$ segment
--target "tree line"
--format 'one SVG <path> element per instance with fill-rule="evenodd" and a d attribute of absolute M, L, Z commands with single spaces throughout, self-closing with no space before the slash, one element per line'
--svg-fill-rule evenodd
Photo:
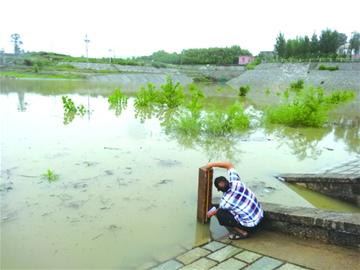
<path fill-rule="evenodd" d="M 172 64 L 202 64 L 225 65 L 230 65 L 238 63 L 238 59 L 240 55 L 247 55 L 251 56 L 251 53 L 247 50 L 241 49 L 241 46 L 233 45 L 235 46 L 220 48 L 222 47 L 210 48 L 204 48 L 188 49 L 184 50 L 180 53 L 169 53 L 163 50 L 155 52 L 149 56 L 138 57 L 139 60 L 148 61 L 158 62 Z"/>
<path fill-rule="evenodd" d="M 275 48 L 275 52 L 279 58 L 299 58 L 304 59 L 308 58 L 331 57 L 331 58 L 338 57 L 345 57 L 353 53 L 358 54 L 360 49 L 360 33 L 354 31 L 349 41 L 347 35 L 331 29 L 327 29 L 322 31 L 319 37 L 314 33 L 311 37 L 306 36 L 300 36 L 294 39 L 290 39 L 286 40 L 283 33 L 280 33 L 276 39 Z M 343 49 L 338 49 L 342 47 L 343 46 Z M 348 46 L 344 46 L 344 45 L 348 44 Z"/>

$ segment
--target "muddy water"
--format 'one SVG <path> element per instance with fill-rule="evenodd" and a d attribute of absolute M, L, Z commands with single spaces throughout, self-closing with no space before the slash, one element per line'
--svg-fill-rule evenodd
<path fill-rule="evenodd" d="M 210 228 L 196 224 L 197 169 L 211 160 L 231 159 L 244 180 L 255 192 L 261 201 L 298 206 L 315 207 L 313 201 L 275 179 L 274 174 L 292 172 L 310 172 L 339 163 L 359 155 L 359 126 L 313 129 L 294 129 L 277 127 L 255 128 L 243 134 L 224 139 L 200 138 L 185 138 L 180 135 L 166 132 L 162 121 L 154 117 L 141 122 L 130 98 L 126 109 L 118 116 L 109 108 L 106 96 L 113 89 L 114 85 L 92 85 L 84 82 L 32 81 L 2 82 L 0 99 L 1 125 L 1 268 L 129 268 L 150 260 L 159 260 L 164 256 L 189 248 L 198 243 L 223 232 L 214 221 Z M 77 104 L 83 104 L 91 112 L 81 117 L 77 116 L 68 126 L 63 124 L 63 108 L 61 97 L 65 93 Z M 322 208 L 333 208 L 343 211 L 358 211 L 358 209 L 321 196 Z M 50 182 L 41 176 L 49 169 L 60 176 L 58 181 Z M 217 98 L 213 102 L 228 103 L 232 100 Z M 224 174 L 224 170 L 216 170 L 215 175 Z M 214 190 L 214 197 L 221 196 Z"/>

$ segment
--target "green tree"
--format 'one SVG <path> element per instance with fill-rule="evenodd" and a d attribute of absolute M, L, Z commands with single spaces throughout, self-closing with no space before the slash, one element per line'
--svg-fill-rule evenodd
<path fill-rule="evenodd" d="M 355 54 L 360 54 L 360 33 L 356 32 L 354 32 L 353 31 L 352 36 L 349 42 L 350 44 L 350 50 L 353 51 L 353 49 Z"/>
<path fill-rule="evenodd" d="M 11 35 L 11 42 L 15 43 L 14 44 L 14 54 L 17 55 L 21 53 L 21 49 L 20 47 L 23 43 L 20 38 L 20 35 L 16 33 L 15 33 Z"/>
<path fill-rule="evenodd" d="M 321 54 L 327 56 L 332 56 L 336 55 L 337 51 L 338 48 L 346 43 L 347 37 L 345 34 L 330 30 L 331 29 L 327 29 L 322 31 L 319 41 L 319 45 L 320 51 Z"/>
<path fill-rule="evenodd" d="M 279 33 L 278 37 L 276 38 L 275 51 L 280 58 L 285 58 L 286 56 L 286 50 L 287 46 L 285 38 L 283 33 Z"/>
<path fill-rule="evenodd" d="M 310 45 L 310 53 L 312 57 L 317 56 L 318 56 L 319 52 L 319 41 L 317 36 L 316 33 L 314 33 L 311 38 Z"/>

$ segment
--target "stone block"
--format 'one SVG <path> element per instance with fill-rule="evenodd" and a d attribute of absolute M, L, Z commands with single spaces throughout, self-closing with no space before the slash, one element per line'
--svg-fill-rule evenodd
<path fill-rule="evenodd" d="M 179 262 L 175 260 L 169 260 L 153 268 L 150 269 L 155 270 L 176 270 L 182 267 L 184 265 Z"/>
<path fill-rule="evenodd" d="M 197 247 L 177 257 L 176 259 L 186 265 L 191 263 L 209 254 L 211 252 L 207 250 L 199 247 Z"/>
<path fill-rule="evenodd" d="M 241 261 L 237 260 L 233 258 L 231 258 L 219 264 L 213 268 L 210 269 L 213 270 L 237 270 L 242 268 L 246 266 L 247 264 Z"/>
<path fill-rule="evenodd" d="M 213 241 L 201 247 L 207 249 L 213 252 L 221 248 L 225 247 L 225 244 L 215 241 Z"/>
<path fill-rule="evenodd" d="M 251 263 L 260 258 L 262 255 L 249 251 L 244 251 L 235 256 L 235 258 L 239 259 L 247 263 Z"/>
<path fill-rule="evenodd" d="M 216 265 L 217 263 L 214 261 L 206 258 L 202 258 L 192 263 L 181 268 L 181 270 L 207 270 Z"/>
<path fill-rule="evenodd" d="M 308 268 L 304 268 L 293 264 L 287 263 L 283 265 L 279 268 L 276 269 L 278 270 L 305 270 Z"/>
<path fill-rule="evenodd" d="M 216 261 L 221 262 L 235 255 L 241 251 L 242 251 L 242 249 L 229 245 L 209 255 L 208 258 L 209 258 Z"/>
<path fill-rule="evenodd" d="M 271 270 L 275 269 L 284 263 L 285 262 L 281 261 L 268 257 L 265 256 L 263 257 L 251 264 L 245 268 L 243 269 L 246 270 Z"/>

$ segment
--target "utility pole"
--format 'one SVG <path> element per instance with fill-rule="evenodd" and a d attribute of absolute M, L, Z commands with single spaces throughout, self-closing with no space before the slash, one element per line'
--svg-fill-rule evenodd
<path fill-rule="evenodd" d="M 109 62 L 111 65 L 112 59 L 112 49 L 109 49 Z"/>
<path fill-rule="evenodd" d="M 84 39 L 86 46 L 86 56 L 88 62 L 88 44 L 90 41 L 88 38 L 87 34 L 86 33 L 85 40 Z"/>

